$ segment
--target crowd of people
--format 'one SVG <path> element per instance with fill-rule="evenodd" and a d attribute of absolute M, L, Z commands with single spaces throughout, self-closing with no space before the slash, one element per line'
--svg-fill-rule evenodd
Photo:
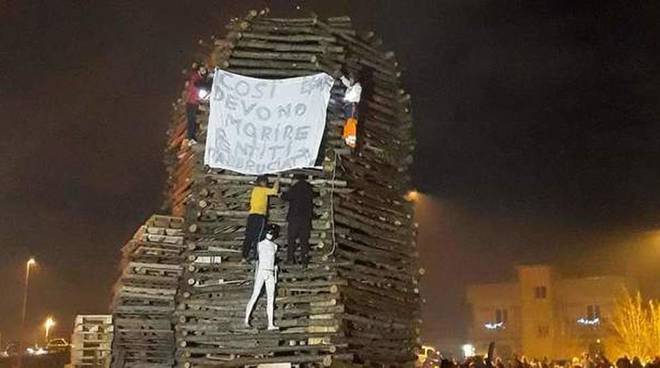
<path fill-rule="evenodd" d="M 624 355 L 615 361 L 611 361 L 603 355 L 599 354 L 589 354 L 585 353 L 580 357 L 575 357 L 571 360 L 555 361 L 548 359 L 527 359 L 525 356 L 519 357 L 515 355 L 510 359 L 506 359 L 496 358 L 492 361 L 481 356 L 476 356 L 468 358 L 462 361 L 447 359 L 441 356 L 434 357 L 430 357 L 424 362 L 423 367 L 456 368 L 660 368 L 660 355 L 653 358 L 647 358 L 644 363 L 639 357 L 630 358 Z"/>

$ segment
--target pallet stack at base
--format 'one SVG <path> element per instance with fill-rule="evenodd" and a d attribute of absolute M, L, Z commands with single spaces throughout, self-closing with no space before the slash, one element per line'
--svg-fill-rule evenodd
<path fill-rule="evenodd" d="M 71 341 L 71 365 L 76 368 L 109 368 L 111 359 L 111 347 L 113 339 L 113 327 L 111 315 L 76 315 L 74 328 Z"/>
<path fill-rule="evenodd" d="M 404 199 L 411 187 L 409 172 L 414 145 L 409 95 L 402 88 L 399 68 L 392 52 L 382 50 L 380 40 L 372 32 L 359 33 L 354 30 L 349 17 L 319 18 L 273 18 L 266 12 L 251 11 L 245 18 L 232 21 L 224 38 L 204 43 L 203 58 L 209 65 L 242 75 L 263 78 L 284 78 L 325 72 L 336 78 L 328 111 L 325 134 L 317 169 L 294 170 L 282 173 L 282 191 L 288 190 L 293 174 L 305 174 L 315 191 L 311 259 L 307 269 L 281 262 L 275 306 L 276 323 L 280 331 L 265 331 L 265 296 L 258 303 L 253 315 L 253 328 L 243 328 L 244 309 L 252 288 L 254 265 L 241 262 L 240 250 L 244 235 L 250 193 L 255 178 L 226 170 L 210 169 L 202 164 L 209 106 L 202 106 L 197 117 L 200 126 L 195 146 L 185 145 L 185 105 L 182 99 L 175 104 L 166 153 L 169 174 L 167 204 L 172 213 L 185 217 L 186 250 L 175 315 L 176 365 L 183 368 L 252 366 L 270 363 L 290 363 L 303 366 L 360 365 L 408 367 L 414 364 L 420 325 L 418 283 L 423 270 L 418 267 L 415 237 L 414 204 Z M 348 149 L 342 138 L 344 86 L 337 80 L 346 70 L 359 75 L 363 90 L 358 131 L 358 148 Z M 278 258 L 283 261 L 286 248 L 286 203 L 273 196 L 269 208 L 269 221 L 283 226 Z"/>
<path fill-rule="evenodd" d="M 135 234 L 131 240 L 122 248 L 121 274 L 115 285 L 112 309 L 115 337 L 113 342 L 112 367 L 171 367 L 174 363 L 174 339 L 171 319 L 175 306 L 175 297 L 181 273 L 182 254 L 184 249 L 183 219 L 169 216 L 153 215 Z"/>

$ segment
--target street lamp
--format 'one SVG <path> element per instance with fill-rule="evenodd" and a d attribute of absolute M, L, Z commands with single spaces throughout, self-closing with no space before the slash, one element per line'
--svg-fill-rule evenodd
<path fill-rule="evenodd" d="M 51 329 L 55 324 L 55 322 L 52 317 L 48 317 L 45 322 L 44 324 L 45 332 L 45 340 L 46 344 L 48 344 L 49 338 L 49 333 Z"/>
<path fill-rule="evenodd" d="M 413 202 L 417 202 L 420 198 L 420 193 L 416 190 L 411 190 L 403 197 L 408 201 Z"/>
<path fill-rule="evenodd" d="M 465 358 L 469 358 L 475 356 L 476 352 L 474 345 L 470 344 L 465 344 L 462 346 L 462 350 Z"/>
<path fill-rule="evenodd" d="M 21 368 L 22 363 L 23 349 L 24 330 L 25 326 L 27 304 L 29 284 L 29 280 L 30 272 L 31 267 L 36 265 L 36 262 L 34 258 L 30 258 L 26 263 L 26 268 L 24 288 L 22 311 L 20 323 L 20 329 L 19 334 L 20 338 L 18 344 L 18 351 L 19 353 L 17 361 L 17 368 Z"/>
<path fill-rule="evenodd" d="M 23 329 L 26 317 L 26 313 L 28 293 L 29 282 L 30 270 L 32 266 L 36 265 L 36 262 L 34 258 L 30 258 L 27 262 L 26 264 L 26 268 L 24 288 L 24 293 L 22 310 L 21 323 L 21 330 Z"/>

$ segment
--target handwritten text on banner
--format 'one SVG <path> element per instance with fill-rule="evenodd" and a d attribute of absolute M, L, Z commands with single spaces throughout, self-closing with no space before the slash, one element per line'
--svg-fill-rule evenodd
<path fill-rule="evenodd" d="M 204 161 L 210 167 L 230 170 L 249 175 L 258 175 L 283 171 L 291 169 L 314 166 L 325 127 L 327 107 L 334 78 L 324 73 L 303 77 L 274 80 L 247 77 L 216 69 L 210 99 L 210 111 Z"/>

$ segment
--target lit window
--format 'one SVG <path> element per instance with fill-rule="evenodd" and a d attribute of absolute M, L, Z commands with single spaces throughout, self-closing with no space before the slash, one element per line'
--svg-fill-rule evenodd
<path fill-rule="evenodd" d="M 601 318 L 600 307 L 599 305 L 588 305 L 587 308 L 587 319 L 592 320 L 599 319 Z"/>
<path fill-rule="evenodd" d="M 495 322 L 498 323 L 506 323 L 508 320 L 508 311 L 505 309 L 496 309 L 495 312 Z"/>
<path fill-rule="evenodd" d="M 538 286 L 534 288 L 534 294 L 536 299 L 545 299 L 547 296 L 547 290 L 545 286 Z"/>

